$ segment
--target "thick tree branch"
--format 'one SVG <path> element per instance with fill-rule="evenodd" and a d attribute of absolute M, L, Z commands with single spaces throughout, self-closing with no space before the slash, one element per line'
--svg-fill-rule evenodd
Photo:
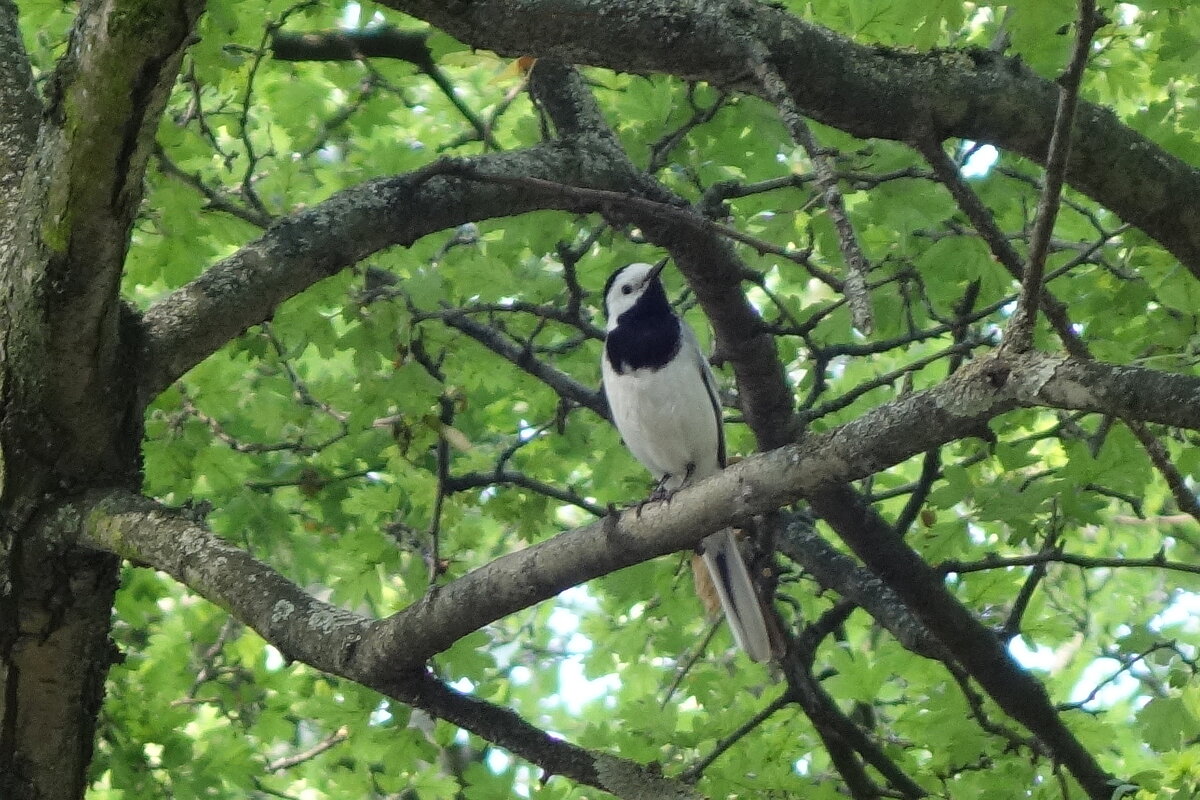
<path fill-rule="evenodd" d="M 880 406 L 836 430 L 747 459 L 694 488 L 679 493 L 670 504 L 657 503 L 585 526 L 492 562 L 387 620 L 351 657 L 378 665 L 416 664 L 482 626 L 583 581 L 661 555 L 690 548 L 705 534 L 747 515 L 763 513 L 869 475 L 938 446 L 982 431 L 988 420 L 1018 406 L 1052 403 L 1065 396 L 1073 406 L 1104 413 L 1103 400 L 1122 394 L 1118 386 L 1142 387 L 1146 396 L 1162 393 L 1139 371 L 1091 362 L 1086 364 L 1032 353 L 1011 359 L 993 355 L 974 361 L 937 387 Z M 244 591 L 248 581 L 213 575 L 210 588 L 204 562 L 198 566 L 189 561 L 189 548 L 165 536 L 161 544 L 172 552 L 132 554 L 162 568 L 185 575 L 188 583 L 223 604 L 230 593 Z M 1192 401 L 1190 420 L 1178 413 L 1157 421 L 1200 429 L 1200 403 Z M 281 596 L 304 616 L 329 616 L 323 606 L 313 606 L 286 594 Z M 253 625 L 280 624 L 271 608 L 258 610 L 245 621 Z M 1165 376 L 1186 385 L 1200 397 L 1200 378 Z M 1086 387 L 1078 382 L 1077 368 L 1087 369 L 1092 383 Z M 112 534 L 98 539 L 106 548 L 125 541 Z M 314 652 L 327 664 L 337 655 Z M 1157 413 L 1148 396 L 1142 408 Z M 1163 401 L 1161 408 L 1175 412 L 1173 403 Z M 229 557 L 223 566 L 230 569 L 235 562 Z"/>
<path fill-rule="evenodd" d="M 657 774 L 653 766 L 645 766 L 629 760 L 580 748 L 535 727 L 509 710 L 454 690 L 426 672 L 396 680 L 393 689 L 387 690 L 388 682 L 383 683 L 383 691 L 496 743 L 542 767 L 547 777 L 557 774 L 604 790 L 618 797 L 639 800 L 646 798 L 669 800 L 699 800 L 703 796 L 683 783 Z"/>
<path fill-rule="evenodd" d="M 815 531 L 812 525 L 799 517 L 789 518 L 777 543 L 780 552 L 803 566 L 822 588 L 829 588 L 865 610 L 905 648 L 923 657 L 946 662 L 951 657 L 945 648 L 905 606 L 902 600 L 877 576 L 850 556 L 838 550 Z"/>
<path fill-rule="evenodd" d="M 623 797 L 699 798 L 695 792 L 636 763 L 576 747 L 533 726 L 510 711 L 457 692 L 442 684 L 420 665 L 424 658 L 402 658 L 391 663 L 365 662 L 358 656 L 386 625 L 316 599 L 242 549 L 230 545 L 187 516 L 142 497 L 118 491 L 89 493 L 81 502 L 59 508 L 49 530 L 75 533 L 86 544 L 112 551 L 163 570 L 249 625 L 288 657 L 363 684 L 480 735 L 543 767 L 551 774 L 560 774 Z"/>
<path fill-rule="evenodd" d="M 803 668 L 792 669 L 787 676 L 790 692 L 814 724 L 838 770 L 845 779 L 855 798 L 876 798 L 881 796 L 866 773 L 866 766 L 874 767 L 901 798 L 917 798 L 929 796 L 927 792 L 890 759 L 881 747 L 867 736 L 842 710 L 811 673 L 807 659 Z"/>
<path fill-rule="evenodd" d="M 359 30 L 336 30 L 299 33 L 277 30 L 272 32 L 270 43 L 273 59 L 284 61 L 355 61 L 367 58 L 389 58 L 407 61 L 424 71 L 435 65 L 426 43 L 427 31 L 404 31 L 388 26 L 376 26 Z"/>
<path fill-rule="evenodd" d="M 149 308 L 143 319 L 145 338 L 138 386 L 144 403 L 242 331 L 267 319 L 281 302 L 370 254 L 395 244 L 408 245 L 424 235 L 474 221 L 550 207 L 581 211 L 580 201 L 533 191 L 467 181 L 453 175 L 460 162 L 448 159 L 406 176 L 373 180 L 336 194 L 324 202 L 275 222 L 263 235 Z M 574 148 L 552 142 L 518 152 L 478 157 L 465 162 L 479 174 L 526 175 L 603 186 L 615 181 L 611 168 L 600 159 L 584 160 Z"/>
<path fill-rule="evenodd" d="M 922 129 L 993 144 L 1039 162 L 1046 157 L 1058 94 L 1057 86 L 1016 61 L 989 51 L 911 53 L 858 44 L 767 3 L 746 3 L 739 0 L 682 0 L 670 4 L 614 0 L 602 4 L 559 0 L 479 0 L 458 4 L 432 0 L 388 0 L 383 4 L 426 20 L 467 43 L 509 56 L 532 55 L 632 72 L 672 74 L 688 80 L 704 80 L 726 90 L 761 92 L 759 83 L 746 66 L 751 45 L 763 47 L 802 114 L 859 136 L 912 141 Z M 1110 111 L 1086 102 L 1079 104 L 1073 148 L 1066 172 L 1067 182 L 1152 235 L 1200 276 L 1200 217 L 1187 199 L 1200 197 L 1200 173 L 1117 120 Z"/>

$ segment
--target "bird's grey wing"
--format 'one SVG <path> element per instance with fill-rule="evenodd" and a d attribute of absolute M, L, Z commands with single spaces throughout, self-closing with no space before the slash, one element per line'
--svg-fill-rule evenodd
<path fill-rule="evenodd" d="M 688 324 L 681 321 L 681 333 L 683 340 L 683 346 L 690 349 L 694 356 L 710 399 L 717 431 L 718 451 L 718 467 L 722 469 L 726 466 L 726 448 L 722 420 L 722 411 L 718 387 L 713 373 L 694 333 Z"/>

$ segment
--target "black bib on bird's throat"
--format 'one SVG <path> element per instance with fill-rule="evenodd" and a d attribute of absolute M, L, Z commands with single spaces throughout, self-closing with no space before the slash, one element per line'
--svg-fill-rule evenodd
<path fill-rule="evenodd" d="M 672 311 L 661 282 L 655 279 L 633 306 L 618 317 L 616 327 L 607 334 L 605 341 L 606 356 L 617 375 L 642 368 L 657 369 L 664 367 L 679 351 L 681 344 L 680 320 Z"/>

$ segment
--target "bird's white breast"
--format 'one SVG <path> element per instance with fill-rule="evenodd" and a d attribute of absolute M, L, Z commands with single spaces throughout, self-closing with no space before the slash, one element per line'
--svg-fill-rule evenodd
<path fill-rule="evenodd" d="M 660 370 L 640 369 L 618 375 L 605 358 L 602 363 L 603 379 L 614 421 L 626 444 L 634 455 L 657 479 L 669 474 L 673 477 L 663 488 L 673 491 L 683 483 L 689 464 L 695 464 L 692 481 L 713 475 L 718 469 L 718 422 L 699 362 L 693 358 L 675 358 Z"/>

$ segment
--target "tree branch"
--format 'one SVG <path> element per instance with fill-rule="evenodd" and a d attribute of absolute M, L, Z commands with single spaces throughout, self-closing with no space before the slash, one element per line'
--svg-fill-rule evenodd
<path fill-rule="evenodd" d="M 476 629 L 584 581 L 654 557 L 693 547 L 705 534 L 750 515 L 765 513 L 804 497 L 815 497 L 838 485 L 857 480 L 950 441 L 971 436 L 999 413 L 1066 394 L 1072 402 L 1097 412 L 1105 410 L 1090 403 L 1109 396 L 1113 387 L 1099 387 L 1106 368 L 1110 380 L 1124 379 L 1151 396 L 1159 391 L 1144 378 L 1124 373 L 1130 370 L 1091 362 L 1083 365 L 1030 352 L 1012 360 L 993 355 L 976 360 L 934 389 L 908 394 L 826 434 L 806 436 L 805 441 L 754 456 L 675 496 L 670 503 L 656 503 L 584 526 L 491 562 L 385 621 L 350 657 L 392 669 L 403 664 L 417 664 Z M 193 565 L 189 545 L 165 535 L 159 544 L 171 551 L 131 554 L 120 548 L 130 541 L 100 531 L 97 542 L 183 576 L 185 581 L 221 604 L 254 580 L 230 579 L 221 569 L 210 575 L 215 556 Z M 337 617 L 326 607 L 284 594 L 282 598 L 307 616 Z M 268 633 L 281 623 L 267 607 L 245 617 L 246 622 Z M 1089 370 L 1094 384 L 1088 388 L 1077 383 L 1071 368 L 1083 366 Z M 1199 392 L 1200 378 L 1166 376 Z M 1191 426 L 1200 430 L 1200 403 L 1193 403 Z M 325 663 L 339 663 L 337 654 L 314 652 Z M 886 581 L 888 577 L 871 560 L 863 559 Z M 234 557 L 228 556 L 223 570 L 233 566 Z M 1147 397 L 1144 408 L 1155 410 Z"/>
<path fill-rule="evenodd" d="M 356 61 L 366 58 L 388 58 L 406 61 L 424 71 L 433 66 L 434 62 L 426 43 L 428 31 L 403 31 L 390 26 L 373 26 L 358 30 L 330 30 L 299 33 L 279 30 L 272 31 L 270 38 L 272 58 L 281 61 Z"/>
<path fill-rule="evenodd" d="M 446 482 L 446 491 L 453 493 L 500 485 L 519 487 L 566 504 L 573 505 L 598 517 L 604 516 L 605 509 L 570 490 L 560 488 L 531 477 L 521 472 L 499 468 L 492 472 L 475 472 L 448 476 Z"/>
<path fill-rule="evenodd" d="M 825 209 L 831 218 L 838 236 L 839 249 L 846 264 L 846 275 L 844 290 L 851 313 L 852 323 L 859 331 L 868 334 L 872 331 L 874 317 L 867 282 L 870 266 L 848 216 L 831 154 L 822 148 L 793 101 L 782 78 L 770 63 L 768 55 L 759 47 L 754 47 L 749 65 L 761 84 L 761 91 L 777 108 L 794 141 L 802 146 L 812 162 Z"/>
<path fill-rule="evenodd" d="M 839 772 L 846 780 L 854 797 L 866 799 L 881 796 L 868 777 L 865 767 L 870 765 L 880 772 L 901 798 L 923 798 L 928 794 L 848 717 L 808 669 L 809 664 L 806 659 L 802 669 L 794 661 L 787 675 L 790 693 L 813 722 Z"/>
<path fill-rule="evenodd" d="M 279 303 L 386 246 L 411 244 L 422 236 L 469 222 L 547 208 L 581 210 L 578 200 L 538 192 L 467 181 L 452 174 L 458 161 L 447 159 L 409 175 L 373 180 L 338 193 L 325 201 L 275 222 L 263 235 L 153 305 L 143 316 L 144 341 L 139 372 L 139 395 L 146 403 L 189 369 L 246 329 L 269 318 Z M 580 159 L 572 148 L 551 143 L 512 153 L 476 157 L 465 162 L 480 174 L 526 175 L 571 180 L 584 185 L 605 185 L 615 178 L 602 161 Z"/>
<path fill-rule="evenodd" d="M 933 568 L 941 574 L 964 574 L 995 569 L 1044 565 L 1053 563 L 1070 565 L 1086 569 L 1091 568 L 1151 568 L 1175 571 L 1192 574 L 1200 574 L 1200 565 L 1182 562 L 1168 561 L 1161 554 L 1148 558 L 1107 557 L 1090 556 L 1053 550 L 1018 556 L 989 556 L 977 561 L 969 562 L 954 560 L 943 561 Z"/>
<path fill-rule="evenodd" d="M 344 726 L 337 731 L 305 750 L 288 756 L 277 758 L 267 763 L 265 767 L 268 772 L 279 772 L 287 770 L 312 759 L 346 741 L 349 737 L 348 729 Z"/>
<path fill-rule="evenodd" d="M 199 175 L 187 173 L 171 160 L 157 143 L 154 148 L 154 156 L 159 169 L 162 173 L 178 180 L 200 193 L 207 202 L 207 207 L 230 214 L 256 227 L 266 229 L 272 222 L 271 216 L 256 209 L 236 202 L 224 193 L 206 184 Z"/>
<path fill-rule="evenodd" d="M 871 507 L 844 486 L 810 496 L 814 509 L 835 528 L 846 543 L 867 566 L 896 591 L 915 615 L 939 638 L 958 662 L 972 675 L 1004 711 L 1034 733 L 1057 759 L 1066 765 L 1093 800 L 1108 800 L 1112 792 L 1111 777 L 1062 722 L 1041 682 L 1017 664 L 995 633 L 981 625 L 946 589 L 940 576 L 903 542 Z"/>
<path fill-rule="evenodd" d="M 419 664 L 426 656 L 379 662 L 361 658 L 381 632 L 386 636 L 389 622 L 369 619 L 316 599 L 246 552 L 228 544 L 191 519 L 145 498 L 118 491 L 97 491 L 72 505 L 60 506 L 47 530 L 74 533 L 85 543 L 110 550 L 165 571 L 248 624 L 287 657 L 362 684 L 479 735 L 544 768 L 550 775 L 558 774 L 631 800 L 647 797 L 690 799 L 701 796 L 680 782 L 665 778 L 650 768 L 625 759 L 582 749 L 535 727 L 511 711 L 458 692 L 444 685 Z"/>
<path fill-rule="evenodd" d="M 946 662 L 951 657 L 944 647 L 906 607 L 901 599 L 871 571 L 862 566 L 852 557 L 836 549 L 798 515 L 787 519 L 784 529 L 777 542 L 780 552 L 803 566 L 822 588 L 831 589 L 865 610 L 906 649 L 920 656 Z"/>
<path fill-rule="evenodd" d="M 776 713 L 789 705 L 791 701 L 788 691 L 784 691 L 779 696 L 732 732 L 716 743 L 710 752 L 687 767 L 680 775 L 681 780 L 688 783 L 692 783 L 699 779 L 706 769 L 731 747 Z"/>
<path fill-rule="evenodd" d="M 464 313 L 449 309 L 424 315 L 420 310 L 414 310 L 414 319 L 439 319 L 448 326 L 460 331 L 490 350 L 540 380 L 551 388 L 560 396 L 591 410 L 603 419 L 610 418 L 606 399 L 601 391 L 582 384 L 569 375 L 536 358 L 530 350 L 509 339 L 492 327 L 477 321 Z"/>
<path fill-rule="evenodd" d="M 1072 55 L 1065 74 L 1059 79 L 1059 95 L 1046 157 L 1044 182 L 1030 238 L 1029 253 L 1022 280 L 1022 289 L 1017 308 L 1005 331 L 1006 344 L 1021 351 L 1032 347 L 1035 323 L 1043 288 L 1046 256 L 1058 210 L 1071 147 L 1071 137 L 1080 86 L 1094 32 L 1107 21 L 1097 13 L 1094 0 L 1079 0 L 1079 12 Z"/>

